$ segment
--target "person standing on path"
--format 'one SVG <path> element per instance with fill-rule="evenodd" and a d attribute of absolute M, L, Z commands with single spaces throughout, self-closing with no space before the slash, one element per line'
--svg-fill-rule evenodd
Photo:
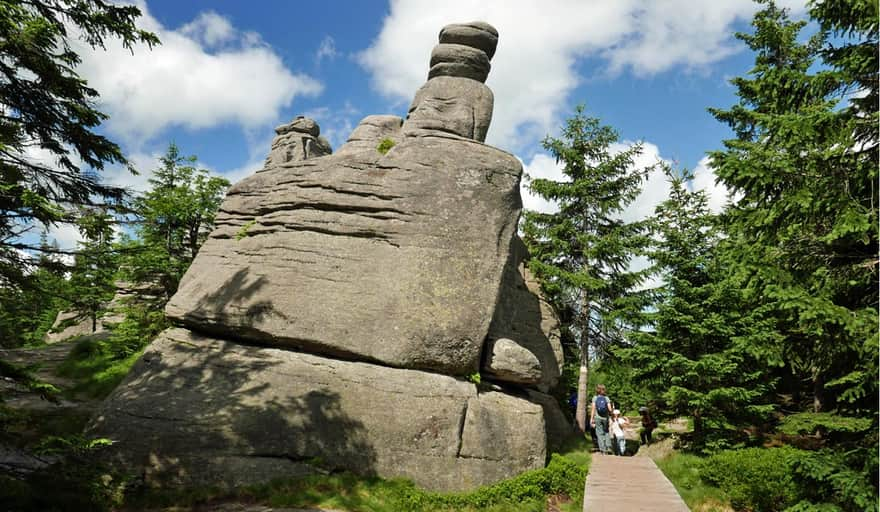
<path fill-rule="evenodd" d="M 652 441 L 652 432 L 657 427 L 657 423 L 652 417 L 647 407 L 640 407 L 639 410 L 641 417 L 642 428 L 640 436 L 641 444 L 649 445 Z"/>
<path fill-rule="evenodd" d="M 619 456 L 625 455 L 626 449 L 626 442 L 624 430 L 623 428 L 628 422 L 627 418 L 621 416 L 621 411 L 618 409 L 613 409 L 610 421 L 610 431 L 618 449 L 617 452 Z"/>
<path fill-rule="evenodd" d="M 598 448 L 600 453 L 607 454 L 611 454 L 611 444 L 609 436 L 609 418 L 613 405 L 611 401 L 606 395 L 606 388 L 604 384 L 599 384 L 596 389 L 597 394 L 593 397 L 592 401 L 590 417 L 590 425 L 595 429 L 598 442 Z"/>

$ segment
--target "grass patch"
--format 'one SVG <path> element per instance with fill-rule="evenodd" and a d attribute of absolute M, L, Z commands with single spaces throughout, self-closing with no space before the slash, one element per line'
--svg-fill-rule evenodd
<path fill-rule="evenodd" d="M 377 150 L 380 154 L 384 155 L 388 153 L 389 150 L 395 146 L 395 142 L 389 138 L 383 138 L 377 146 Z"/>
<path fill-rule="evenodd" d="M 128 373 L 131 367 L 141 354 L 140 350 L 122 358 L 109 347 L 108 340 L 91 337 L 85 337 L 78 341 L 68 357 L 59 367 L 57 371 L 58 375 L 73 380 L 73 386 L 65 392 L 72 397 L 85 397 L 91 399 L 103 399 L 114 389 Z"/>
<path fill-rule="evenodd" d="M 565 512 L 579 512 L 583 506 L 583 488 L 590 458 L 586 441 L 576 440 L 569 443 L 561 454 L 553 454 L 547 467 L 529 471 L 510 479 L 466 493 L 436 493 L 419 489 L 411 481 L 400 479 L 365 478 L 348 473 L 315 475 L 294 479 L 278 480 L 268 484 L 241 488 L 232 492 L 222 493 L 205 489 L 193 489 L 180 492 L 150 491 L 130 499 L 127 504 L 133 509 L 178 506 L 192 507 L 230 502 L 258 503 L 281 508 L 300 508 L 317 507 L 349 511 L 394 512 L 404 510 L 415 512 L 424 511 L 504 512 L 514 510 L 525 512 L 545 512 L 548 502 Z"/>
<path fill-rule="evenodd" d="M 672 452 L 668 455 L 654 459 L 658 466 L 664 474 L 673 484 L 690 509 L 708 512 L 713 511 L 718 512 L 732 510 L 728 504 L 728 500 L 724 492 L 717 487 L 712 486 L 703 481 L 700 476 L 700 469 L 705 458 L 697 455 L 676 452 Z M 673 441 L 669 440 L 664 443 L 670 443 Z"/>

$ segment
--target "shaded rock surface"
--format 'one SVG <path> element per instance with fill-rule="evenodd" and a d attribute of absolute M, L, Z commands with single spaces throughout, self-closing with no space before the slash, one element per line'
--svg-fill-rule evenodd
<path fill-rule="evenodd" d="M 537 389 L 547 392 L 556 386 L 561 375 L 563 363 L 563 352 L 559 335 L 559 323 L 550 305 L 541 298 L 540 286 L 525 266 L 525 261 L 528 255 L 525 244 L 516 236 L 512 241 L 497 308 L 488 333 L 487 353 L 481 369 L 491 378 L 512 383 L 536 384 Z"/>
<path fill-rule="evenodd" d="M 205 484 L 240 485 L 311 472 L 317 467 L 328 469 L 346 468 L 361 474 L 406 477 L 429 489 L 458 490 L 486 484 L 544 465 L 546 455 L 544 414 L 539 403 L 497 392 L 479 393 L 472 383 L 439 374 L 383 367 L 365 363 L 341 361 L 287 350 L 253 347 L 192 334 L 184 329 L 170 329 L 151 345 L 119 388 L 107 399 L 97 415 L 91 433 L 116 440 L 115 449 L 123 450 L 128 460 L 145 469 L 146 479 L 153 484 Z"/>

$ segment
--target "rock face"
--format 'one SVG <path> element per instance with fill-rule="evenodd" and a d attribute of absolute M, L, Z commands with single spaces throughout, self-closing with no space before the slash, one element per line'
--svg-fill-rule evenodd
<path fill-rule="evenodd" d="M 264 169 L 230 188 L 214 228 L 165 311 L 179 326 L 156 339 L 93 421 L 91 433 L 116 440 L 113 457 L 142 470 L 154 482 L 237 485 L 308 472 L 319 466 L 387 477 L 404 476 L 429 489 L 460 490 L 487 484 L 545 464 L 548 448 L 566 434 L 557 403 L 545 393 L 558 381 L 561 354 L 552 319 L 529 287 L 522 265 L 526 253 L 515 232 L 521 204 L 518 190 L 522 167 L 514 156 L 483 144 L 492 114 L 492 92 L 483 84 L 498 35 L 487 23 L 446 26 L 432 57 L 428 82 L 418 92 L 406 120 L 393 116 L 368 116 L 335 154 L 325 154 L 316 123 L 302 117 L 280 128 Z M 463 377 L 481 370 L 490 384 L 478 387 Z"/>
<path fill-rule="evenodd" d="M 288 350 L 252 347 L 193 334 L 185 329 L 170 329 L 153 342 L 95 420 L 95 431 L 124 444 L 131 462 L 143 468 L 154 483 L 239 485 L 310 472 L 317 458 L 325 469 L 347 469 L 363 474 L 407 476 L 423 487 L 445 489 L 468 488 L 545 464 L 545 422 L 540 403 L 498 392 L 478 392 L 474 384 L 435 373 L 395 369 L 365 363 L 336 360 Z"/>
<path fill-rule="evenodd" d="M 270 152 L 265 163 L 265 167 L 275 166 L 291 162 L 301 161 L 311 158 L 330 154 L 332 149 L 328 141 L 320 136 L 319 126 L 312 120 L 299 116 L 291 122 L 275 128 L 276 136 L 272 143 Z"/>

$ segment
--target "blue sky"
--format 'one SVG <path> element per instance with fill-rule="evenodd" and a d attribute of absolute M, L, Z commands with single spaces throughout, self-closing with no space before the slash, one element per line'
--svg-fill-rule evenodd
<path fill-rule="evenodd" d="M 115 167 L 106 171 L 106 180 L 140 190 L 170 141 L 175 141 L 185 154 L 197 154 L 200 164 L 235 181 L 258 170 L 268 152 L 275 126 L 302 114 L 315 118 L 336 149 L 363 116 L 388 113 L 404 116 L 414 93 L 426 78 L 430 53 L 443 24 L 484 20 L 499 29 L 499 45 L 487 84 L 495 92 L 495 111 L 487 142 L 517 155 L 532 176 L 559 177 L 558 167 L 539 145 L 544 135 L 555 133 L 576 104 L 586 103 L 588 112 L 619 131 L 624 142 L 643 141 L 646 147 L 639 164 L 646 165 L 662 158 L 698 172 L 694 186 L 708 191 L 719 208 L 726 194 L 716 187 L 704 152 L 718 148 L 731 133 L 705 110 L 709 107 L 728 108 L 737 101 L 728 79 L 747 73 L 754 57 L 732 34 L 746 29 L 757 6 L 748 0 L 617 0 L 613 2 L 570 0 L 430 1 L 426 0 L 293 2 L 280 0 L 245 2 L 234 0 L 149 0 L 138 3 L 144 13 L 138 25 L 156 33 L 164 43 L 155 49 L 136 48 L 134 56 L 111 42 L 106 52 L 80 48 L 84 60 L 78 70 L 101 95 L 99 108 L 111 117 L 101 130 L 120 144 L 142 175 L 134 177 Z M 630 215 L 648 214 L 666 193 L 662 178 L 654 176 Z M 52 233 L 65 246 L 76 240 L 75 229 L 59 228 Z M 788 0 L 779 3 L 803 15 L 803 2 Z M 546 204 L 525 195 L 526 207 L 547 208 Z"/>

